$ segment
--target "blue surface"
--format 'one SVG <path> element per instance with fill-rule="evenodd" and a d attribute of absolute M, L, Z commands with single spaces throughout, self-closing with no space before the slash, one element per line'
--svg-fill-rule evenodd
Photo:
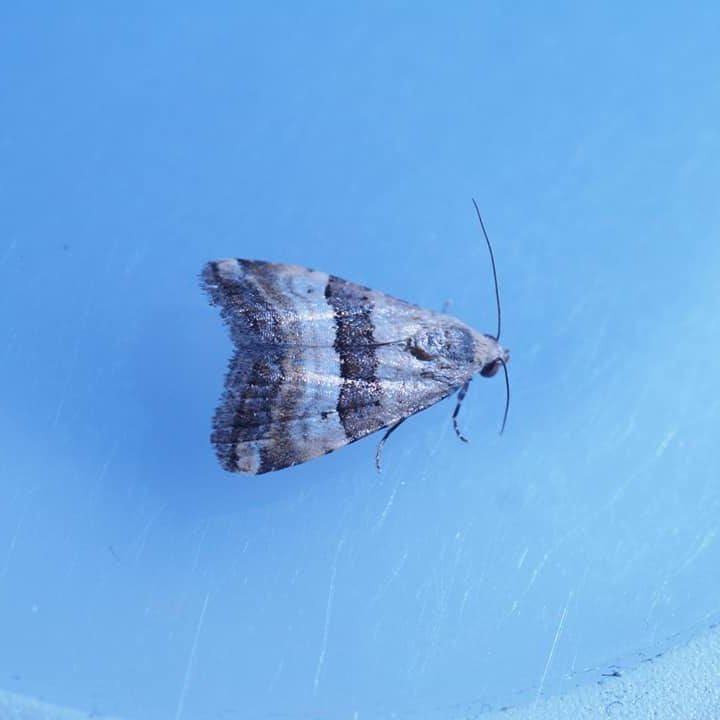
<path fill-rule="evenodd" d="M 344 10 L 331 3 L 261 5 L 164 3 L 117 7 L 78 2 L 4 6 L 0 13 L 0 478 L 0 687 L 99 712 L 134 718 L 370 718 L 432 710 L 441 718 L 513 702 L 518 691 L 544 695 L 576 673 L 650 646 L 718 614 L 718 490 L 720 188 L 720 12 L 716 3 L 517 7 L 496 4 L 377 3 Z M 203 262 L 228 255 L 298 263 L 322 269 L 435 309 L 451 299 L 453 313 L 481 330 L 494 331 L 494 290 L 470 196 L 481 204 L 499 265 L 513 397 L 507 434 L 497 437 L 504 399 L 502 379 L 474 381 L 460 419 L 472 443 L 465 447 L 452 435 L 450 400 L 407 422 L 386 446 L 382 476 L 373 467 L 376 437 L 312 463 L 258 479 L 227 475 L 217 467 L 207 436 L 231 345 L 196 283 Z"/>

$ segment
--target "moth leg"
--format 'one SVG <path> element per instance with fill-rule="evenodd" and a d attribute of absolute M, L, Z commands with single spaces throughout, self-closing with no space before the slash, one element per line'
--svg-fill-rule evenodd
<path fill-rule="evenodd" d="M 377 447 L 376 454 L 376 467 L 378 472 L 381 472 L 381 456 L 383 447 L 386 441 L 393 431 L 399 427 L 403 423 L 406 418 L 403 418 L 398 421 L 392 425 L 390 425 L 380 441 Z"/>
<path fill-rule="evenodd" d="M 460 432 L 457 421 L 457 417 L 459 413 L 461 405 L 467 393 L 471 380 L 471 379 L 461 386 L 457 396 L 457 403 L 452 416 L 453 426 L 456 433 L 460 440 L 467 443 L 468 439 Z"/>

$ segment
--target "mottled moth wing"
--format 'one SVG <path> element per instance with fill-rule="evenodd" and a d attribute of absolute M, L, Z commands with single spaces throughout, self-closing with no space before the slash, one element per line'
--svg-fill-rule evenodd
<path fill-rule="evenodd" d="M 257 475 L 301 463 L 346 445 L 425 408 L 452 393 L 477 371 L 486 340 L 459 321 L 327 274 L 297 266 L 245 260 L 228 259 L 207 264 L 202 273 L 202 285 L 228 325 L 235 349 L 226 378 L 224 391 L 214 417 L 211 439 L 223 468 Z"/>

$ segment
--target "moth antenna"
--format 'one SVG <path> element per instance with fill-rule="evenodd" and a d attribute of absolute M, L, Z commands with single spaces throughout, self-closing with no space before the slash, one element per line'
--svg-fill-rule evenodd
<path fill-rule="evenodd" d="M 495 260 L 493 250 L 480 213 L 478 205 L 473 197 L 472 201 L 474 205 L 489 252 L 491 263 L 494 282 L 496 300 L 497 314 L 497 331 L 494 337 L 495 341 L 499 341 L 501 330 L 501 312 L 499 291 Z"/>
<path fill-rule="evenodd" d="M 456 434 L 460 440 L 467 443 L 468 439 L 462 434 L 458 427 L 457 418 L 462 403 L 468 390 L 472 378 L 462 385 L 458 393 L 456 406 L 452 416 L 453 426 Z"/>
<path fill-rule="evenodd" d="M 510 400 L 510 387 L 508 373 L 506 364 L 504 360 L 500 359 L 500 361 L 502 364 L 505 378 L 506 390 L 506 401 L 503 419 L 500 431 L 500 434 L 502 434 L 505 428 L 508 415 Z"/>
<path fill-rule="evenodd" d="M 403 423 L 406 418 L 403 418 L 398 421 L 389 427 L 378 444 L 376 452 L 376 466 L 378 473 L 381 472 L 381 457 L 383 448 L 386 441 L 393 432 Z"/>

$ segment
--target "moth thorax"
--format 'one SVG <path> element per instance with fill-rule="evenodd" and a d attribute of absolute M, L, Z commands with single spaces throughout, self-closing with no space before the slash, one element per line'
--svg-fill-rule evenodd
<path fill-rule="evenodd" d="M 475 354 L 475 350 L 472 332 L 465 326 L 444 322 L 432 327 L 424 327 L 411 337 L 408 344 L 408 348 L 413 356 L 420 360 L 445 360 L 452 364 L 460 363 L 467 364 L 473 361 Z"/>

